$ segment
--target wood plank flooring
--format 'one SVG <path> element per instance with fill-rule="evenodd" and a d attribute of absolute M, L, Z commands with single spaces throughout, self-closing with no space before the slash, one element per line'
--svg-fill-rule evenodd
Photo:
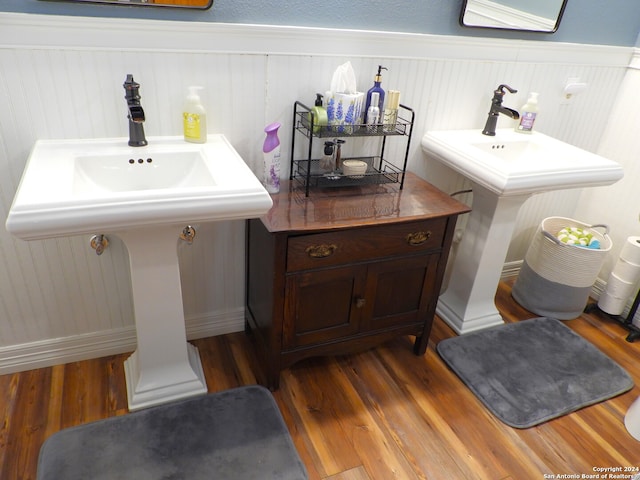
<path fill-rule="evenodd" d="M 433 347 L 439 341 L 455 334 L 437 318 L 426 356 L 418 358 L 411 353 L 412 338 L 399 338 L 377 348 L 356 355 L 310 359 L 282 372 L 281 387 L 274 395 L 311 479 L 350 480 L 430 479 L 531 480 L 551 478 L 585 478 L 598 473 L 594 468 L 640 467 L 640 443 L 628 434 L 623 423 L 624 413 L 640 393 L 640 386 L 618 397 L 530 429 L 512 429 L 492 416 L 439 358 Z M 103 418 L 127 413 L 122 355 L 34 370 L 0 377 L 0 480 L 35 479 L 38 451 L 44 439 L 60 429 Z M 255 383 L 255 362 L 248 339 L 243 332 L 193 341 L 200 351 L 210 392 Z M 580 318 L 565 323 L 616 361 L 640 384 L 640 342 L 626 343 L 626 333 L 616 322 L 585 313 Z M 510 284 L 502 282 L 495 301 L 508 322 L 534 317 L 510 298 Z"/>

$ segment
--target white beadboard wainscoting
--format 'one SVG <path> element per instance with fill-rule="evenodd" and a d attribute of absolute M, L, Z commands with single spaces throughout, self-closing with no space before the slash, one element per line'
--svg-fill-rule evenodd
<path fill-rule="evenodd" d="M 540 92 L 539 130 L 590 151 L 598 151 L 606 126 L 627 120 L 611 114 L 634 52 L 632 48 L 443 36 L 304 28 L 48 16 L 0 13 L 0 213 L 4 223 L 31 147 L 38 138 L 120 137 L 128 135 L 123 83 L 128 72 L 140 83 L 146 136 L 181 134 L 181 109 L 188 85 L 203 85 L 202 100 L 207 109 L 209 133 L 224 133 L 256 174 L 260 173 L 264 125 L 276 120 L 282 123 L 283 176 L 288 176 L 293 101 L 313 102 L 316 93 L 328 90 L 334 68 L 349 59 L 355 70 L 360 91 L 370 88 L 378 64 L 384 65 L 383 88 L 401 90 L 401 102 L 417 111 L 408 168 L 448 192 L 464 189 L 467 181 L 421 154 L 420 140 L 426 129 L 483 128 L 493 91 L 502 82 L 520 90 L 505 98 L 505 105 L 519 109 L 531 90 Z M 107 231 L 111 244 L 102 256 L 96 256 L 86 236 L 27 242 L 17 240 L 0 227 L 0 374 L 135 349 L 135 336 L 126 246 Z M 199 338 L 243 329 L 244 282 L 244 222 L 200 224 L 194 245 L 180 245 L 181 276 L 188 338 Z M 541 219 L 550 215 L 574 215 L 581 202 L 580 190 L 556 192 L 533 197 L 523 207 L 505 269 L 523 258 L 531 236 Z M 562 89 L 568 77 L 579 77 L 589 88 L 563 106 Z M 500 119 L 499 128 L 511 125 L 509 119 Z"/>

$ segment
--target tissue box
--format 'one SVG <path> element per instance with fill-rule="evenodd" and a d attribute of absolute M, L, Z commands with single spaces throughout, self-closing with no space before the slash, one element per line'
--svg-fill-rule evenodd
<path fill-rule="evenodd" d="M 365 92 L 358 92 L 354 94 L 331 92 L 327 92 L 325 96 L 326 106 L 328 121 L 327 129 L 332 132 L 344 134 L 350 134 L 355 132 L 363 122 L 365 96 Z"/>

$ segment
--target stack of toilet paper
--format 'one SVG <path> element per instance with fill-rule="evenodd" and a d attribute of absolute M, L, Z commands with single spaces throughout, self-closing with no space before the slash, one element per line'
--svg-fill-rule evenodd
<path fill-rule="evenodd" d="M 612 315 L 620 315 L 623 311 L 628 300 L 636 294 L 638 283 L 640 279 L 640 236 L 628 237 L 623 247 L 619 258 L 615 266 L 608 279 L 605 291 L 600 297 L 598 303 L 598 307 L 603 311 Z"/>

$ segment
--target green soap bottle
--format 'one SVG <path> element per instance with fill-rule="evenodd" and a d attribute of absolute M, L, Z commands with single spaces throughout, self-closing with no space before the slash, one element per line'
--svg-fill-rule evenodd
<path fill-rule="evenodd" d="M 323 98 L 322 94 L 318 93 L 316 95 L 315 106 L 310 110 L 313 114 L 313 133 L 316 133 L 320 131 L 320 129 L 328 124 L 328 118 L 326 109 L 323 106 Z M 312 116 L 311 113 L 308 116 L 309 125 L 311 125 Z"/>

